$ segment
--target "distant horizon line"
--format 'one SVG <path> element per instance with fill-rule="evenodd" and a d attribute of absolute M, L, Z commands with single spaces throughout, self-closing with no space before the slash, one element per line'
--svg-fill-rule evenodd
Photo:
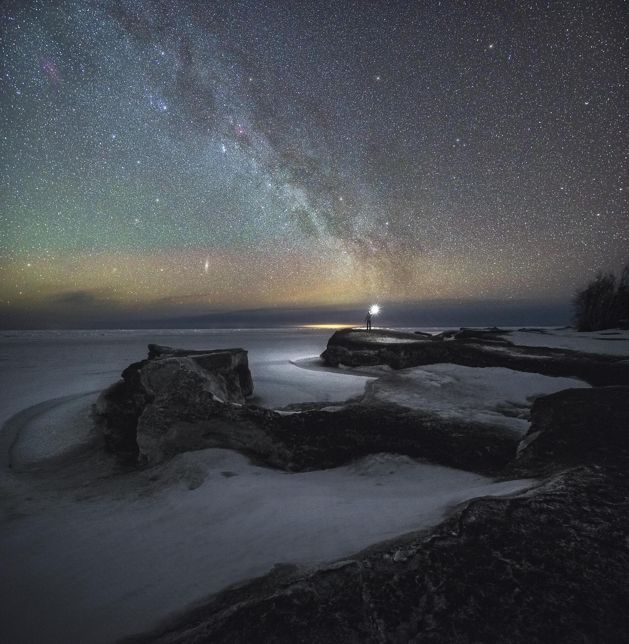
<path fill-rule="evenodd" d="M 126 332 L 184 331 L 189 332 L 200 332 L 211 331 L 215 332 L 234 331 L 278 331 L 302 329 L 316 331 L 347 329 L 362 329 L 366 328 L 360 325 L 326 324 L 298 324 L 292 325 L 288 324 L 280 326 L 263 326 L 249 327 L 245 326 L 223 327 L 50 327 L 12 328 L 0 329 L 0 334 L 35 332 L 90 332 L 94 333 L 107 331 Z M 374 326 L 372 330 L 388 330 L 411 329 L 424 330 L 429 329 L 436 330 L 459 329 L 479 329 L 499 328 L 507 331 L 525 329 L 546 329 L 550 330 L 577 329 L 572 325 L 549 325 L 545 324 L 537 325 L 495 325 L 487 324 L 467 325 L 446 324 L 442 325 L 402 325 Z"/>
<path fill-rule="evenodd" d="M 101 329 L 210 328 L 306 328 L 310 325 L 332 325 L 336 328 L 343 326 L 360 326 L 363 322 L 368 306 L 340 305 L 339 306 L 279 307 L 255 309 L 215 311 L 202 313 L 182 310 L 173 315 L 172 312 L 103 310 L 68 306 L 48 311 L 4 310 L 0 327 L 9 330 Z M 379 300 L 382 308 L 375 322 L 392 328 L 435 327 L 542 326 L 564 326 L 571 321 L 572 313 L 569 300 L 501 300 L 493 299 L 456 301 L 448 300 L 396 303 Z"/>

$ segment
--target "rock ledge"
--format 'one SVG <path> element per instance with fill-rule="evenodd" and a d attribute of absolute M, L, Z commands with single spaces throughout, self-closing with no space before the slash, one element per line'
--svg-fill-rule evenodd
<path fill-rule="evenodd" d="M 358 329 L 342 329 L 333 334 L 321 356 L 325 363 L 331 366 L 345 365 L 350 366 L 387 365 L 395 369 L 400 369 L 438 363 L 450 363 L 473 367 L 501 367 L 528 372 L 535 372 L 550 376 L 577 377 L 594 386 L 629 385 L 629 359 L 617 356 L 606 356 L 553 348 L 516 346 L 505 337 L 509 332 L 498 329 L 479 330 L 467 329 L 430 336 L 376 329 L 370 332 Z"/>
<path fill-rule="evenodd" d="M 209 414 L 215 414 L 229 403 L 242 405 L 254 389 L 248 365 L 247 351 L 240 349 L 197 351 L 179 350 L 151 344 L 148 359 L 132 364 L 123 371 L 122 379 L 104 391 L 95 404 L 94 416 L 111 450 L 131 460 L 138 458 L 151 462 L 161 461 L 169 444 L 179 443 L 179 451 L 195 448 L 194 436 L 188 436 L 178 422 L 193 407 L 201 407 Z"/>

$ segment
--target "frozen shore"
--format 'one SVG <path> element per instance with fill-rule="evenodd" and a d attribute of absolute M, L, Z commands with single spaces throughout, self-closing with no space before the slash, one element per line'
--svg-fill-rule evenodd
<path fill-rule="evenodd" d="M 292 563 L 311 566 L 346 556 L 375 543 L 437 524 L 455 504 L 477 496 L 513 494 L 534 484 L 531 480 L 497 481 L 472 473 L 389 454 L 376 454 L 333 469 L 291 474 L 258 466 L 233 450 L 211 449 L 185 453 L 156 468 L 139 472 L 121 472 L 104 456 L 90 430 L 89 409 L 96 391 L 111 383 L 128 363 L 144 356 L 148 341 L 194 348 L 244 347 L 248 350 L 255 386 L 255 403 L 275 408 L 302 402 L 338 403 L 362 395 L 367 384 L 372 398 L 456 417 L 470 413 L 491 423 L 503 421 L 506 431 L 526 432 L 526 412 L 535 396 L 586 384 L 570 379 L 442 364 L 393 374 L 382 367 L 331 371 L 312 359 L 324 347 L 329 333 L 312 331 L 246 331 L 242 332 L 132 332 L 58 333 L 0 338 L 5 377 L 2 389 L 2 445 L 14 468 L 2 470 L 3 528 L 0 543 L 5 581 L 0 599 L 6 608 L 5 630 L 13 642 L 31 642 L 45 632 L 49 642 L 107 642 L 156 626 L 159 621 L 232 584 L 268 572 L 275 564 Z M 81 459 L 71 458 L 78 448 Z"/>

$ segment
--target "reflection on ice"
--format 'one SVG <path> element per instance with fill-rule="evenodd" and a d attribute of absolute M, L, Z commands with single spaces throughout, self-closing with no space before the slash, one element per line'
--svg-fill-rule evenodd
<path fill-rule="evenodd" d="M 249 361 L 255 385 L 255 402 L 271 407 L 315 400 L 339 401 L 359 394 L 364 390 L 365 379 L 319 379 L 301 369 L 290 367 L 290 361 L 320 354 L 327 342 L 329 331 L 297 329 L 237 330 L 143 330 L 35 331 L 3 332 L 0 336 L 0 357 L 3 361 L 2 380 L 0 384 L 0 423 L 4 423 L 13 414 L 43 401 L 105 388 L 119 377 L 122 370 L 131 362 L 145 358 L 149 342 L 191 349 L 205 349 L 241 347 L 249 351 Z"/>

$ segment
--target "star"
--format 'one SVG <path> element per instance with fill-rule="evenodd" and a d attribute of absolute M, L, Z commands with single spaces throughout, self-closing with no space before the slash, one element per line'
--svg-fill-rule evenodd
<path fill-rule="evenodd" d="M 274 3 L 189 2 L 156 12 L 148 0 L 108 4 L 66 0 L 61 21 L 55 2 L 12 2 L 3 25 L 5 41 L 2 78 L 6 91 L 0 128 L 3 168 L 0 302 L 18 303 L 17 290 L 30 294 L 21 319 L 39 315 L 43 326 L 53 320 L 65 293 L 85 292 L 83 321 L 94 319 L 101 297 L 128 318 L 157 310 L 170 318 L 206 310 L 208 282 L 212 281 L 212 307 L 223 310 L 296 306 L 361 306 L 381 292 L 410 309 L 418 302 L 492 299 L 563 302 L 563 311 L 584 276 L 626 261 L 629 235 L 626 224 L 623 133 L 628 127 L 622 92 L 627 63 L 617 43 L 624 39 L 622 2 L 593 13 L 583 3 L 523 3 L 516 13 L 496 14 L 495 8 L 463 3 L 449 10 L 428 2 L 421 12 L 403 8 L 404 2 L 379 3 L 377 13 L 366 3 L 335 3 L 332 16 L 316 3 L 287 3 L 280 13 Z"/>

